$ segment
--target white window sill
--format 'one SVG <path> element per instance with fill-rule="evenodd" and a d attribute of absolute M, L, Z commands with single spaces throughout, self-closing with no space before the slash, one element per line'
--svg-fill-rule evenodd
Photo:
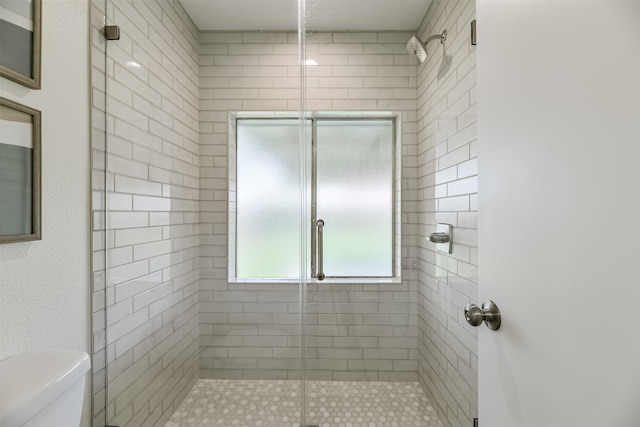
<path fill-rule="evenodd" d="M 328 278 L 322 281 L 315 279 L 307 279 L 306 283 L 309 284 L 358 284 L 398 284 L 402 283 L 402 279 L 399 277 L 388 277 L 383 278 Z M 268 284 L 296 284 L 301 282 L 297 279 L 261 279 L 257 278 L 247 279 L 229 278 L 228 283 L 232 284 L 236 283 L 241 284 L 257 284 L 261 283 Z"/>

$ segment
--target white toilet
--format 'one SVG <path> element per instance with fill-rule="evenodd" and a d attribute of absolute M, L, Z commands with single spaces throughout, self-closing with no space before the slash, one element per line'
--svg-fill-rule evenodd
<path fill-rule="evenodd" d="M 0 427 L 78 427 L 80 424 L 84 394 L 85 378 L 90 366 L 89 356 L 85 352 L 70 350 L 49 350 L 45 351 L 31 351 L 17 354 L 0 362 Z"/>

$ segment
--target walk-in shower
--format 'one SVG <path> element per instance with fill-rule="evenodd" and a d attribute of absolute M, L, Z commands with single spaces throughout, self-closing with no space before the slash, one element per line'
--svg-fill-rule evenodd
<path fill-rule="evenodd" d="M 432 144 L 441 134 L 422 138 L 421 132 L 439 132 L 433 122 L 452 127 L 445 119 L 423 120 L 420 106 L 428 104 L 439 84 L 436 61 L 421 67 L 405 53 L 406 40 L 413 39 L 426 58 L 426 44 L 436 39 L 463 40 L 457 22 L 473 15 L 473 2 L 465 3 L 444 21 L 438 18 L 445 3 L 434 3 L 429 15 L 424 4 L 410 24 L 380 28 L 388 18 L 366 28 L 321 25 L 312 18 L 337 17 L 345 2 L 300 0 L 291 7 L 306 7 L 305 22 L 280 30 L 259 30 L 243 21 L 225 32 L 196 26 L 194 14 L 205 14 L 197 7 L 216 2 L 197 2 L 190 13 L 185 0 L 92 0 L 93 157 L 94 337 L 94 427 L 223 426 L 280 427 L 362 425 L 440 426 L 438 419 L 451 408 L 464 425 L 476 415 L 473 334 L 458 324 L 458 301 L 471 302 L 468 296 L 447 286 L 448 282 L 470 290 L 475 252 L 455 246 L 463 261 L 438 252 L 423 236 L 430 230 L 436 188 Z M 456 152 L 436 166 L 443 169 L 471 159 Z M 105 36 L 104 24 L 120 27 L 120 40 Z M 460 179 L 474 177 L 472 165 L 460 171 Z M 325 221 L 321 246 L 314 224 Z M 471 224 L 473 212 L 463 212 L 460 224 Z M 454 185 L 449 196 L 470 199 Z M 452 399 L 439 399 L 438 386 Z"/>
<path fill-rule="evenodd" d="M 440 34 L 432 35 L 424 42 L 417 36 L 415 35 L 411 37 L 406 46 L 407 51 L 411 56 L 416 57 L 421 64 L 427 59 L 428 55 L 427 50 L 427 46 L 430 41 L 440 39 L 441 45 L 446 41 L 447 33 L 446 29 Z"/>

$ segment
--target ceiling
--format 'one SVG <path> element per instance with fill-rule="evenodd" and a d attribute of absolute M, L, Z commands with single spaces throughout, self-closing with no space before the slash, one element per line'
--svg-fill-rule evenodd
<path fill-rule="evenodd" d="M 431 0 L 305 0 L 306 13 L 305 28 L 312 30 L 337 31 L 371 31 L 416 30 L 425 14 Z M 291 31 L 297 30 L 298 0 L 179 0 L 200 30 L 228 31 L 233 30 Z"/>

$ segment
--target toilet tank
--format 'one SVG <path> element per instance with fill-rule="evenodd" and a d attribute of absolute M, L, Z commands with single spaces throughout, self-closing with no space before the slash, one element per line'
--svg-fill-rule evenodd
<path fill-rule="evenodd" d="M 90 367 L 90 357 L 84 352 L 72 350 L 45 350 L 20 353 L 0 361 L 0 427 L 78 427 L 80 423 L 84 394 L 85 377 Z"/>

